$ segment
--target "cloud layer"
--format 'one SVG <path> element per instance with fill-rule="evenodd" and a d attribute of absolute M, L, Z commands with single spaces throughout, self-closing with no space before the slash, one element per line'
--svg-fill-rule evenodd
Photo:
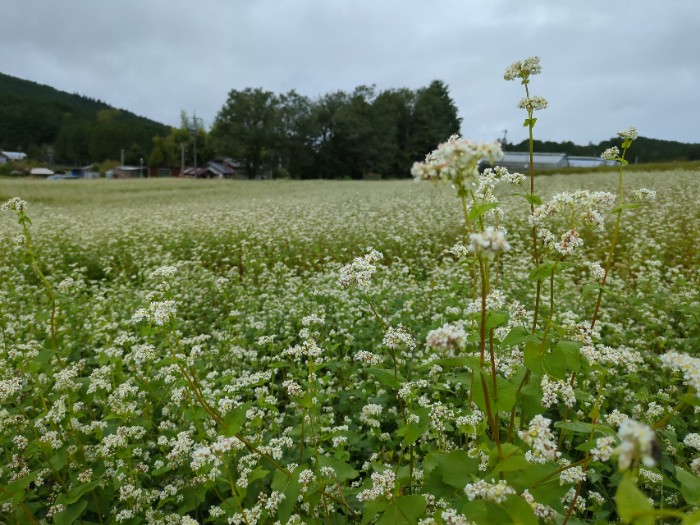
<path fill-rule="evenodd" d="M 512 62 L 535 54 L 541 57 L 544 73 L 531 82 L 532 93 L 549 99 L 549 108 L 541 114 L 536 129 L 538 138 L 587 144 L 614 136 L 616 131 L 634 124 L 643 136 L 686 142 L 700 142 L 696 116 L 700 105 L 700 61 L 696 58 L 700 43 L 700 9 L 690 0 L 589 0 L 585 2 L 556 2 L 552 0 L 331 0 L 201 0 L 195 3 L 178 0 L 122 0 L 113 3 L 82 0 L 7 0 L 2 17 L 4 29 L 0 34 L 0 72 L 100 99 L 167 124 L 178 125 L 180 111 L 195 112 L 210 126 L 230 90 L 256 86 L 278 93 L 293 90 L 313 98 L 337 90 L 350 91 L 360 84 L 374 84 L 379 89 L 426 86 L 433 79 L 445 80 L 460 111 L 463 135 L 480 140 L 501 137 L 506 129 L 510 141 L 524 140 L 523 114 L 516 104 L 525 93 L 520 85 L 503 81 L 503 71 Z"/>

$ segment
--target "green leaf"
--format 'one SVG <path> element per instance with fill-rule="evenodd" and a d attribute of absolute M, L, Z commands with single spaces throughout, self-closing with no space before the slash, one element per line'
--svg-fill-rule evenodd
<path fill-rule="evenodd" d="M 79 485 L 71 489 L 65 496 L 61 495 L 57 498 L 57 503 L 61 503 L 65 505 L 69 505 L 74 503 L 80 499 L 83 494 L 92 490 L 100 485 L 101 480 L 94 480 L 90 482 L 85 484 Z"/>
<path fill-rule="evenodd" d="M 534 373 L 540 376 L 544 375 L 544 357 L 540 350 L 540 345 L 529 341 L 525 346 L 524 351 L 524 363 L 527 368 Z"/>
<path fill-rule="evenodd" d="M 513 195 L 521 196 L 526 199 L 529 203 L 534 205 L 538 205 L 538 206 L 542 204 L 541 198 L 537 195 L 524 192 L 517 192 Z"/>
<path fill-rule="evenodd" d="M 566 357 L 562 350 L 555 347 L 552 352 L 544 356 L 543 361 L 543 366 L 548 375 L 557 379 L 562 380 L 566 379 Z"/>
<path fill-rule="evenodd" d="M 618 213 L 627 210 L 639 208 L 643 206 L 643 204 L 639 203 L 630 203 L 628 204 L 624 204 L 616 207 L 612 209 L 612 213 Z"/>
<path fill-rule="evenodd" d="M 338 460 L 334 458 L 323 455 L 318 456 L 318 462 L 321 467 L 331 467 L 335 472 L 335 479 L 340 482 L 343 482 L 358 477 L 360 473 L 347 463 Z"/>
<path fill-rule="evenodd" d="M 681 485 L 681 493 L 688 504 L 693 505 L 700 505 L 700 477 L 679 468 L 676 468 L 676 477 Z"/>
<path fill-rule="evenodd" d="M 576 371 L 580 369 L 582 364 L 580 352 L 581 345 L 579 342 L 562 340 L 557 343 L 555 348 L 563 353 L 567 368 L 572 371 Z"/>
<path fill-rule="evenodd" d="M 227 437 L 235 436 L 241 429 L 247 420 L 246 413 L 253 404 L 254 402 L 250 401 L 245 403 L 241 406 L 227 413 L 225 419 L 226 427 L 225 432 Z"/>
<path fill-rule="evenodd" d="M 550 277 L 555 269 L 557 264 L 551 261 L 546 261 L 541 263 L 538 267 L 531 271 L 528 277 L 529 280 L 535 282 Z"/>
<path fill-rule="evenodd" d="M 511 472 L 523 470 L 528 468 L 533 465 L 527 461 L 523 455 L 515 455 L 505 459 L 496 465 L 493 472 L 495 473 L 504 472 Z"/>
<path fill-rule="evenodd" d="M 420 495 L 410 495 L 399 497 L 392 501 L 382 516 L 379 520 L 377 525 L 416 525 L 419 518 L 425 513 L 426 507 L 426 502 L 424 497 Z"/>
<path fill-rule="evenodd" d="M 53 523 L 56 525 L 71 525 L 75 523 L 89 503 L 86 499 L 70 506 L 63 511 L 54 514 L 53 519 Z"/>
<path fill-rule="evenodd" d="M 405 381 L 405 380 L 400 373 L 395 376 L 393 370 L 391 370 L 380 368 L 376 368 L 367 368 L 366 372 L 374 376 L 380 383 L 393 389 L 398 390 Z"/>
<path fill-rule="evenodd" d="M 593 425 L 590 423 L 574 421 L 559 421 L 555 423 L 553 427 L 581 434 L 590 435 L 592 432 L 601 434 L 616 435 L 616 431 L 604 424 L 599 424 Z"/>
<path fill-rule="evenodd" d="M 490 202 L 488 203 L 478 204 L 473 207 L 470 211 L 469 216 L 470 221 L 473 221 L 488 211 L 495 208 L 499 206 L 499 202 Z"/>
<path fill-rule="evenodd" d="M 404 436 L 401 445 L 405 448 L 416 442 L 421 436 L 423 436 L 430 426 L 430 410 L 426 408 L 420 408 L 414 412 L 419 418 L 418 422 L 409 421 L 406 425 L 401 427 L 397 432 L 398 436 Z"/>
<path fill-rule="evenodd" d="M 700 510 L 699 510 L 689 514 L 688 514 L 683 518 L 682 525 L 696 525 L 700 524 Z"/>
<path fill-rule="evenodd" d="M 504 314 L 495 312 L 488 312 L 485 327 L 487 331 L 496 328 L 505 324 L 508 320 L 508 316 Z"/>
<path fill-rule="evenodd" d="M 528 342 L 539 343 L 539 340 L 537 336 L 532 334 L 525 328 L 520 326 L 516 326 L 511 329 L 504 339 L 501 344 L 502 347 L 508 347 L 517 345 L 524 342 Z"/>
<path fill-rule="evenodd" d="M 654 521 L 653 508 L 646 497 L 636 486 L 633 480 L 632 474 L 628 472 L 623 478 L 618 487 L 615 497 L 617 512 L 623 523 L 633 523 L 636 525 L 653 525 Z"/>
<path fill-rule="evenodd" d="M 511 519 L 513 524 L 518 525 L 538 525 L 539 521 L 535 515 L 533 509 L 530 504 L 525 501 L 522 497 L 514 495 L 510 495 L 502 505 L 503 509 L 507 512 Z"/>
<path fill-rule="evenodd" d="M 441 475 L 443 482 L 455 488 L 462 489 L 472 481 L 472 477 L 478 472 L 479 460 L 469 457 L 466 451 L 461 450 L 458 450 L 447 453 L 443 452 L 431 452 L 426 458 L 424 466 L 427 475 L 435 471 Z"/>

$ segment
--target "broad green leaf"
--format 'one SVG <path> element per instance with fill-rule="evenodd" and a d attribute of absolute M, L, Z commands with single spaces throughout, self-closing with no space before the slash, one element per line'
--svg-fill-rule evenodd
<path fill-rule="evenodd" d="M 529 503 L 525 501 L 522 497 L 514 495 L 510 495 L 502 505 L 503 508 L 510 517 L 514 525 L 538 525 L 539 521 L 535 515 L 533 509 Z"/>
<path fill-rule="evenodd" d="M 249 401 L 226 414 L 224 420 L 226 424 L 225 433 L 228 438 L 236 435 L 241 429 L 247 420 L 246 413 L 253 404 L 253 402 Z"/>
<path fill-rule="evenodd" d="M 321 467 L 331 467 L 335 472 L 335 479 L 342 482 L 358 477 L 360 473 L 350 465 L 334 458 L 323 455 L 318 456 L 318 462 Z"/>
<path fill-rule="evenodd" d="M 516 326 L 511 329 L 504 339 L 501 344 L 502 347 L 508 347 L 520 344 L 520 343 L 527 342 L 539 343 L 539 340 L 537 336 L 532 334 L 525 327 Z"/>
<path fill-rule="evenodd" d="M 653 508 L 647 498 L 636 486 L 630 473 L 626 473 L 619 485 L 615 497 L 617 512 L 623 523 L 633 523 L 636 525 L 653 525 L 654 521 Z"/>
<path fill-rule="evenodd" d="M 470 211 L 469 216 L 470 221 L 473 221 L 488 211 L 495 208 L 499 206 L 499 202 L 488 202 L 490 203 L 479 204 L 475 205 Z"/>
<path fill-rule="evenodd" d="M 559 421 L 553 424 L 555 428 L 572 431 L 572 432 L 581 434 L 590 435 L 591 432 L 610 435 L 614 435 L 617 433 L 612 428 L 604 424 L 598 424 L 594 425 L 590 423 L 573 421 Z"/>
<path fill-rule="evenodd" d="M 94 480 L 90 482 L 73 487 L 66 495 L 62 497 L 62 495 L 57 498 L 57 503 L 61 503 L 65 505 L 69 505 L 74 503 L 80 499 L 83 494 L 92 490 L 100 485 L 101 480 Z"/>
<path fill-rule="evenodd" d="M 554 348 L 551 353 L 545 355 L 543 361 L 543 366 L 548 375 L 557 379 L 562 380 L 566 379 L 567 376 L 566 371 L 566 357 L 563 351 L 558 348 Z"/>
<path fill-rule="evenodd" d="M 375 377 L 379 382 L 386 386 L 390 387 L 395 390 L 398 390 L 405 381 L 405 380 L 399 372 L 395 377 L 394 371 L 392 370 L 380 368 L 371 368 L 367 368 L 365 371 Z"/>
<path fill-rule="evenodd" d="M 699 525 L 700 523 L 700 510 L 699 510 L 689 514 L 688 514 L 683 518 L 682 525 Z"/>
<path fill-rule="evenodd" d="M 419 518 L 425 513 L 426 507 L 426 503 L 425 498 L 421 495 L 409 495 L 399 497 L 392 501 L 390 503 L 386 510 L 378 522 L 378 525 L 416 525 Z"/>
<path fill-rule="evenodd" d="M 551 261 L 545 261 L 536 268 L 531 271 L 528 277 L 529 281 L 537 281 L 542 280 L 551 276 L 556 264 Z"/>
<path fill-rule="evenodd" d="M 681 493 L 688 504 L 693 505 L 700 505 L 700 477 L 679 468 L 676 468 L 676 477 L 681 485 Z"/>
<path fill-rule="evenodd" d="M 54 514 L 53 519 L 53 523 L 56 525 L 71 525 L 75 523 L 87 506 L 89 501 L 84 500 L 70 506 L 63 511 Z"/>
<path fill-rule="evenodd" d="M 556 344 L 555 348 L 563 353 L 566 363 L 567 368 L 572 371 L 576 371 L 580 369 L 582 361 L 580 352 L 581 344 L 574 341 L 561 340 Z"/>
<path fill-rule="evenodd" d="M 527 368 L 534 373 L 540 376 L 544 375 L 545 370 L 544 367 L 544 357 L 540 350 L 540 345 L 529 341 L 525 346 L 524 351 L 524 363 Z"/>
<path fill-rule="evenodd" d="M 612 209 L 612 213 L 618 213 L 625 210 L 634 209 L 641 207 L 643 205 L 640 203 L 630 203 L 628 204 L 624 204 L 620 206 L 618 206 Z"/>
<path fill-rule="evenodd" d="M 506 323 L 508 319 L 507 315 L 495 312 L 489 312 L 487 315 L 486 323 L 485 327 L 487 331 L 501 326 Z"/>
<path fill-rule="evenodd" d="M 527 461 L 523 455 L 516 455 L 505 459 L 496 465 L 493 471 L 494 473 L 505 472 L 511 472 L 523 470 L 528 468 L 533 465 Z"/>
<path fill-rule="evenodd" d="M 431 452 L 427 457 L 425 461 L 425 469 L 428 474 L 434 471 L 440 472 L 443 482 L 455 488 L 462 489 L 473 480 L 473 476 L 478 472 L 479 460 L 469 457 L 466 451 L 460 450 L 456 450 L 448 453 L 442 452 Z"/>

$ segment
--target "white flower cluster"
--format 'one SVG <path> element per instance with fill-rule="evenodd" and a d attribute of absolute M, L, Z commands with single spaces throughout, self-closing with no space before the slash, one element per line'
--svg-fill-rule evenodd
<path fill-rule="evenodd" d="M 365 350 L 361 350 L 356 352 L 354 356 L 354 360 L 365 364 L 374 366 L 382 363 L 384 359 L 382 356 L 373 353 Z"/>
<path fill-rule="evenodd" d="M 380 424 L 379 420 L 375 419 L 382 414 L 383 409 L 382 405 L 371 403 L 364 406 L 361 410 L 360 421 L 370 427 L 375 428 L 379 428 Z"/>
<path fill-rule="evenodd" d="M 136 323 L 142 322 L 143 320 L 151 321 L 155 324 L 161 326 L 169 322 L 176 312 L 176 301 L 168 300 L 166 301 L 154 301 L 150 303 L 148 309 L 141 308 L 136 311 L 131 318 L 131 322 Z"/>
<path fill-rule="evenodd" d="M 451 182 L 461 187 L 467 187 L 479 177 L 479 162 L 483 159 L 487 159 L 492 163 L 503 158 L 503 153 L 499 142 L 475 142 L 461 138 L 457 135 L 453 135 L 446 142 L 439 145 L 437 149 L 427 155 L 424 163 L 416 162 L 410 171 L 415 180 L 441 180 Z"/>
<path fill-rule="evenodd" d="M 574 391 L 572 387 L 567 381 L 561 380 L 551 380 L 547 374 L 542 377 L 541 386 L 543 393 L 542 404 L 546 407 L 550 407 L 558 401 L 560 396 L 565 405 L 570 408 L 574 406 L 576 400 Z"/>
<path fill-rule="evenodd" d="M 632 419 L 628 419 L 620 425 L 618 433 L 621 443 L 614 449 L 613 454 L 618 457 L 619 470 L 626 470 L 631 467 L 633 463 L 639 461 L 646 466 L 650 467 L 655 465 L 657 461 L 656 457 L 658 444 L 653 429 L 647 425 Z"/>
<path fill-rule="evenodd" d="M 396 327 L 389 327 L 385 333 L 383 344 L 389 348 L 394 350 L 399 349 L 401 345 L 405 345 L 409 350 L 413 350 L 416 344 L 412 334 L 411 336 L 401 324 Z"/>
<path fill-rule="evenodd" d="M 606 437 L 597 438 L 595 447 L 590 451 L 592 458 L 596 461 L 608 461 L 613 454 L 614 450 L 612 446 L 615 442 L 615 438 L 612 436 L 604 436 Z"/>
<path fill-rule="evenodd" d="M 536 208 L 528 218 L 530 226 L 540 226 L 547 217 L 558 215 L 592 226 L 599 231 L 604 231 L 605 221 L 600 209 L 604 207 L 611 207 L 617 199 L 615 195 L 609 192 L 593 192 L 586 190 L 579 190 L 575 192 L 561 192 L 556 194 L 546 203 Z"/>
<path fill-rule="evenodd" d="M 366 256 L 356 258 L 352 263 L 344 266 L 341 270 L 338 281 L 341 286 L 349 286 L 356 285 L 366 291 L 369 287 L 372 275 L 376 272 L 376 268 L 375 263 L 383 258 L 383 254 L 375 250 L 371 250 Z"/>
<path fill-rule="evenodd" d="M 445 323 L 443 326 L 430 331 L 426 337 L 426 344 L 431 348 L 444 351 L 453 350 L 459 350 L 465 346 L 467 338 L 467 334 L 461 326 L 449 323 Z"/>
<path fill-rule="evenodd" d="M 526 459 L 532 463 L 542 463 L 555 460 L 561 455 L 557 450 L 557 445 L 555 437 L 550 428 L 551 420 L 540 415 L 536 415 L 530 422 L 527 430 L 519 431 L 517 435 L 532 449 L 526 453 Z"/>
<path fill-rule="evenodd" d="M 686 383 L 695 389 L 696 393 L 700 394 L 700 358 L 697 358 L 671 350 L 662 356 L 660 358 L 662 365 L 675 371 L 680 371 L 682 374 Z"/>
<path fill-rule="evenodd" d="M 533 96 L 531 97 L 526 97 L 522 98 L 518 105 L 519 108 L 529 110 L 542 110 L 547 108 L 548 104 L 547 100 L 540 96 Z"/>
<path fill-rule="evenodd" d="M 581 355 L 592 365 L 599 364 L 606 367 L 619 367 L 625 370 L 629 373 L 635 373 L 644 362 L 643 355 L 639 352 L 623 346 L 616 348 L 598 344 L 600 345 L 586 345 L 581 348 Z"/>
<path fill-rule="evenodd" d="M 630 126 L 630 127 L 624 130 L 617 132 L 618 136 L 624 140 L 628 140 L 633 141 L 637 139 L 638 137 L 638 132 L 636 128 L 632 126 Z"/>
<path fill-rule="evenodd" d="M 508 66 L 504 74 L 504 79 L 509 81 L 519 78 L 525 80 L 534 75 L 540 74 L 542 70 L 539 57 L 533 56 L 521 61 L 517 61 Z"/>
<path fill-rule="evenodd" d="M 383 496 L 387 499 L 392 499 L 396 480 L 394 472 L 389 468 L 388 468 L 382 472 L 376 472 L 372 473 L 371 478 L 373 484 L 372 488 L 363 490 L 357 495 L 357 499 L 362 502 L 373 501 Z"/>
<path fill-rule="evenodd" d="M 635 199 L 641 201 L 651 201 L 656 199 L 656 191 L 646 188 L 638 188 L 640 189 L 632 190 L 632 194 Z"/>
<path fill-rule="evenodd" d="M 5 211 L 14 211 L 18 213 L 23 211 L 28 207 L 28 203 L 22 199 L 18 197 L 13 197 L 1 205 L 0 206 L 0 211 L 4 212 Z"/>
<path fill-rule="evenodd" d="M 500 480 L 495 483 L 490 483 L 485 480 L 481 479 L 474 483 L 470 483 L 465 486 L 464 491 L 470 501 L 479 498 L 498 503 L 501 503 L 505 502 L 508 495 L 516 494 L 516 492 L 513 488 L 509 486 L 505 480 Z"/>
<path fill-rule="evenodd" d="M 690 433 L 685 436 L 683 443 L 684 445 L 695 449 L 700 451 L 700 434 L 694 433 Z"/>
<path fill-rule="evenodd" d="M 606 149 L 601 155 L 601 158 L 605 160 L 612 161 L 616 161 L 620 159 L 620 152 L 618 146 L 614 146 Z"/>
<path fill-rule="evenodd" d="M 492 260 L 498 253 L 509 251 L 510 246 L 505 237 L 504 232 L 500 229 L 495 228 L 491 226 L 487 226 L 484 231 L 471 234 L 470 237 L 472 247 L 476 253 L 483 255 Z"/>

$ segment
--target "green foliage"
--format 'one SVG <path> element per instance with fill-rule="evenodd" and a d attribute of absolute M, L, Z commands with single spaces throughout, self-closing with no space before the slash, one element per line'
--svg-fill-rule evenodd
<path fill-rule="evenodd" d="M 165 132 L 166 126 L 122 110 L 115 109 L 103 102 L 79 95 L 66 93 L 44 85 L 0 74 L 0 148 L 10 150 L 22 150 L 44 157 L 33 159 L 80 165 L 85 165 L 91 162 L 120 157 L 120 149 L 125 149 L 127 154 L 125 161 L 137 165 L 139 157 L 147 157 L 150 150 L 152 137 Z M 49 153 L 47 146 L 53 146 L 53 151 Z"/>

